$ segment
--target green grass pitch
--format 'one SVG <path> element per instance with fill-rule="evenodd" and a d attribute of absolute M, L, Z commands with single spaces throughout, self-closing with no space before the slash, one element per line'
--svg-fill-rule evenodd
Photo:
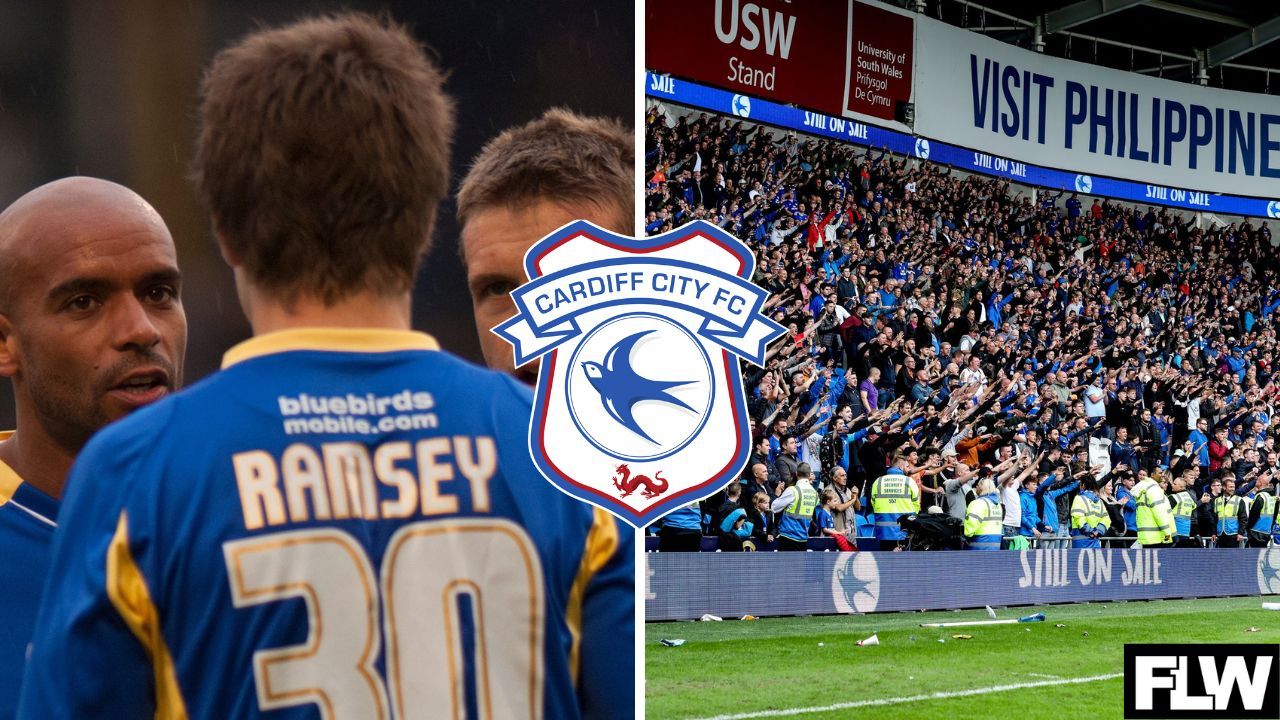
<path fill-rule="evenodd" d="M 810 720 L 842 718 L 1000 719 L 1121 718 L 1123 678 L 1094 679 L 1123 672 L 1123 648 L 1125 643 L 1280 643 L 1280 613 L 1261 609 L 1262 597 L 1243 598 L 1094 603 L 996 609 L 1001 620 L 1043 612 L 1047 619 L 1043 623 L 951 628 L 922 628 L 919 623 L 988 619 L 985 610 L 762 619 L 753 621 L 651 623 L 646 626 L 646 717 L 656 719 L 795 717 Z M 879 646 L 858 648 L 855 642 L 877 632 Z M 658 642 L 667 637 L 687 640 L 681 647 L 665 647 Z M 971 634 L 971 640 L 953 639 L 956 634 Z"/>

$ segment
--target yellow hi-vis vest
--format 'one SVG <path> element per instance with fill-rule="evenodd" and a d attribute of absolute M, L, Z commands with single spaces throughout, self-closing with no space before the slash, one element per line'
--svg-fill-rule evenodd
<path fill-rule="evenodd" d="M 1189 521 L 1195 507 L 1195 501 L 1193 495 L 1188 491 L 1185 490 L 1172 495 L 1173 505 L 1172 511 L 1175 518 L 1184 518 Z"/>
<path fill-rule="evenodd" d="M 802 484 L 798 482 L 793 486 L 794 492 L 793 500 L 785 511 L 788 516 L 807 523 L 811 520 L 818 503 L 818 494 L 809 483 Z"/>
<path fill-rule="evenodd" d="M 1110 517 L 1101 499 L 1089 499 L 1081 494 L 1076 496 L 1073 501 L 1071 511 L 1070 527 L 1077 530 L 1090 531 L 1100 525 L 1108 529 L 1110 525 Z"/>
<path fill-rule="evenodd" d="M 1237 535 L 1240 531 L 1238 524 L 1238 512 L 1241 498 L 1233 494 L 1229 497 L 1220 494 L 1214 501 L 1213 506 L 1218 519 L 1217 530 L 1218 535 Z"/>
<path fill-rule="evenodd" d="M 1144 546 L 1170 542 L 1174 534 L 1174 521 L 1167 497 L 1154 480 L 1147 478 L 1136 485 L 1132 490 L 1136 506 L 1137 542 Z"/>
<path fill-rule="evenodd" d="M 1274 519 L 1277 502 L 1276 496 L 1270 493 L 1264 492 L 1260 492 L 1255 497 L 1253 502 L 1263 504 L 1257 521 L 1250 529 L 1269 534 L 1273 533 Z"/>
<path fill-rule="evenodd" d="M 872 511 L 878 515 L 883 514 L 890 515 L 899 514 L 918 513 L 920 508 L 920 497 L 919 490 L 914 481 L 907 475 L 898 473 L 888 473 L 876 479 L 872 487 Z"/>
<path fill-rule="evenodd" d="M 1002 524 L 1002 509 L 999 503 L 988 496 L 981 496 L 973 500 L 967 507 L 964 525 L 964 534 L 971 538 L 981 536 L 999 536 L 1003 535 Z"/>

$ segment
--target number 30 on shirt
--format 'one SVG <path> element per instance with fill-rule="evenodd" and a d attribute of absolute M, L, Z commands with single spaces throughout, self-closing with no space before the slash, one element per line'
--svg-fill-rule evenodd
<path fill-rule="evenodd" d="M 480 715 L 537 719 L 542 715 L 544 596 L 540 560 L 526 532 L 514 523 L 492 519 L 462 518 L 411 523 L 398 530 L 389 542 L 377 575 L 363 546 L 351 534 L 334 528 L 286 531 L 225 543 L 224 554 L 236 608 L 291 599 L 304 600 L 310 622 L 305 643 L 256 651 L 253 668 L 259 706 L 264 712 L 314 702 L 325 720 L 415 720 L 464 714 L 464 643 L 459 610 L 460 600 L 470 600 L 474 621 L 473 671 L 476 702 Z M 386 640 L 386 678 L 380 677 L 375 666 L 383 636 Z M 447 697 L 454 712 L 443 714 L 440 704 Z"/>

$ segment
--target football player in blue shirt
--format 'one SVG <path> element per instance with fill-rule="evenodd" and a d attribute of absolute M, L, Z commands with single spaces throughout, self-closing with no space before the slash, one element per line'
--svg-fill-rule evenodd
<path fill-rule="evenodd" d="M 340 14 L 254 34 L 216 56 L 204 80 L 195 177 L 255 336 L 227 352 L 222 372 L 109 428 L 89 443 L 71 474 L 48 586 L 19 707 L 22 718 L 224 718 L 631 717 L 634 703 L 634 571 L 632 538 L 608 515 L 567 497 L 540 477 L 527 452 L 531 392 L 508 376 L 471 366 L 439 350 L 433 338 L 410 330 L 411 286 L 447 185 L 453 114 L 440 72 L 404 30 L 365 16 Z"/>
<path fill-rule="evenodd" d="M 18 430 L 0 434 L 0 609 L 0 720 L 11 720 L 16 709 L 23 668 L 49 566 L 60 495 L 73 460 L 94 432 L 138 407 L 167 395 L 179 383 L 186 338 L 186 323 L 179 297 L 179 277 L 173 240 L 161 218 L 142 198 L 120 185 L 92 178 L 72 177 L 46 184 L 22 196 L 0 215 L 0 375 L 13 381 Z"/>

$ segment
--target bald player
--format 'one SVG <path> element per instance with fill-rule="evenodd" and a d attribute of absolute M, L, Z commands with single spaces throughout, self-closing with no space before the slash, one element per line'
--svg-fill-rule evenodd
<path fill-rule="evenodd" d="M 634 228 L 634 149 L 631 131 L 614 120 L 582 116 L 563 109 L 553 109 L 526 125 L 510 128 L 491 140 L 476 157 L 458 192 L 457 214 L 461 233 L 461 248 L 481 347 L 488 367 L 511 374 L 529 385 L 536 384 L 539 364 L 536 360 L 516 369 L 512 347 L 489 330 L 516 314 L 510 292 L 527 281 L 523 260 L 530 245 L 573 220 L 583 219 L 620 234 L 631 235 Z"/>
<path fill-rule="evenodd" d="M 97 430 L 137 408 L 167 395 L 179 384 L 186 339 L 186 323 L 179 297 L 180 279 L 173 241 L 162 219 L 146 201 L 125 187 L 94 178 L 75 177 L 58 180 L 31 191 L 0 214 L 0 375 L 11 379 L 16 401 L 17 430 L 0 434 L 0 614 L 0 720 L 13 717 L 25 655 L 47 571 L 58 506 L 69 468 L 82 447 Z"/>

